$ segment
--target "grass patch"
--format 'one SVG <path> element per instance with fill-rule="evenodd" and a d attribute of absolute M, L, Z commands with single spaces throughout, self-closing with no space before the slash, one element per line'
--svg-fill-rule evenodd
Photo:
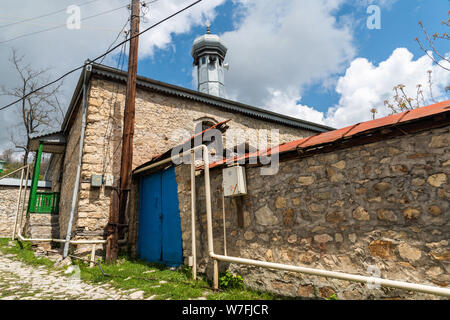
<path fill-rule="evenodd" d="M 39 257 L 35 256 L 32 247 L 31 243 L 27 242 L 23 242 L 13 241 L 14 245 L 10 246 L 11 239 L 5 238 L 0 238 L 0 251 L 5 254 L 12 254 L 16 256 L 19 260 L 27 264 L 35 266 L 40 266 L 42 265 L 48 268 L 53 268 L 54 262 L 44 257 Z"/>

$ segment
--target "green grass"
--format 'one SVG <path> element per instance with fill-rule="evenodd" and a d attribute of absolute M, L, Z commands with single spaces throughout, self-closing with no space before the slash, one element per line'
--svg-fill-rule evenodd
<path fill-rule="evenodd" d="M 10 239 L 0 238 L 0 251 L 5 254 L 13 254 L 17 256 L 18 260 L 30 265 L 37 266 L 43 265 L 49 268 L 53 268 L 54 262 L 44 257 L 36 257 L 32 248 L 31 244 L 27 242 L 23 242 L 19 243 L 18 241 L 14 241 L 14 246 L 9 246 Z"/>
<path fill-rule="evenodd" d="M 163 265 L 153 264 L 138 260 L 131 260 L 122 256 L 116 264 L 111 264 L 101 263 L 102 270 L 110 276 L 104 276 L 98 267 L 90 268 L 88 263 L 75 259 L 71 260 L 80 267 L 81 275 L 81 279 L 86 282 L 100 285 L 107 284 L 118 289 L 123 290 L 144 291 L 144 298 L 156 295 L 155 299 L 163 299 L 182 300 L 193 299 L 206 296 L 210 300 L 260 300 L 283 299 L 270 293 L 256 291 L 245 288 L 241 289 L 232 289 L 216 291 L 211 289 L 211 283 L 205 279 L 201 277 L 196 281 L 192 280 L 190 267 L 183 266 L 173 271 Z M 54 262 L 44 257 L 37 257 L 35 256 L 30 243 L 19 243 L 16 240 L 14 246 L 9 246 L 10 239 L 0 239 L 0 251 L 6 254 L 14 254 L 22 262 L 35 266 L 42 265 L 52 270 Z M 167 282 L 160 285 L 160 281 Z"/>
<path fill-rule="evenodd" d="M 102 270 L 113 277 L 104 277 L 98 267 L 90 269 L 84 262 L 75 262 L 80 267 L 82 279 L 93 283 L 105 283 L 109 282 L 114 287 L 124 290 L 135 289 L 144 291 L 144 298 L 157 295 L 156 299 L 163 299 L 182 300 L 193 299 L 206 296 L 209 300 L 239 300 L 274 299 L 273 295 L 246 289 L 237 290 L 233 289 L 222 291 L 213 291 L 209 282 L 201 277 L 196 281 L 192 280 L 191 275 L 190 268 L 184 266 L 174 271 L 169 269 L 163 265 L 153 264 L 138 260 L 128 260 L 122 256 L 117 264 L 102 264 Z M 164 281 L 168 283 L 160 284 L 160 281 Z"/>

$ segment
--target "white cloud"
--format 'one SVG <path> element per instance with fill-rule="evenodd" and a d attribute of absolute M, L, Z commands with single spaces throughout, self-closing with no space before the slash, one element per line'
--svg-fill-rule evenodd
<path fill-rule="evenodd" d="M 330 108 L 326 114 L 309 107 L 300 104 L 301 96 L 293 92 L 274 92 L 269 104 L 279 106 L 284 113 L 307 120 L 339 128 L 372 119 L 371 108 L 376 108 L 378 112 L 375 117 L 379 118 L 391 114 L 391 110 L 384 105 L 384 101 L 388 99 L 392 100 L 394 86 L 401 84 L 405 85 L 405 93 L 412 98 L 416 98 L 417 85 L 421 84 L 426 106 L 433 103 L 428 84 L 428 70 L 432 70 L 432 89 L 434 101 L 442 101 L 449 98 L 444 89 L 450 81 L 450 73 L 438 66 L 433 66 L 431 59 L 425 55 L 415 60 L 412 53 L 405 48 L 398 48 L 384 61 L 376 65 L 364 58 L 358 58 L 353 60 L 343 76 L 338 79 L 336 91 L 341 96 L 338 104 Z M 422 101 L 421 106 L 425 104 Z"/>
<path fill-rule="evenodd" d="M 390 110 L 384 105 L 384 101 L 393 97 L 393 87 L 399 84 L 405 85 L 405 90 L 408 96 L 415 98 L 418 84 L 422 85 L 426 104 L 432 103 L 430 92 L 428 88 L 428 70 L 433 71 L 432 76 L 433 84 L 432 88 L 434 97 L 437 101 L 447 99 L 445 92 L 445 86 L 450 82 L 450 73 L 437 66 L 432 66 L 432 61 L 428 56 L 423 56 L 415 60 L 412 53 L 405 48 L 397 48 L 389 58 L 376 66 L 364 58 L 355 59 L 347 70 L 344 76 L 339 79 L 336 90 L 341 96 L 339 104 L 328 111 L 326 122 L 332 126 L 340 127 L 371 119 L 370 109 L 374 107 L 378 110 L 377 117 L 390 115 Z"/>
<path fill-rule="evenodd" d="M 291 90 L 290 92 L 272 91 L 271 93 L 272 97 L 267 105 L 271 106 L 271 110 L 275 112 L 279 112 L 304 120 L 316 123 L 325 124 L 324 114 L 310 107 L 303 105 L 297 103 L 301 100 L 301 97 L 296 90 Z"/>
<path fill-rule="evenodd" d="M 105 51 L 116 37 L 122 27 L 129 16 L 129 10 L 125 7 L 119 10 L 81 22 L 81 30 L 69 30 L 65 27 L 1 44 L 0 49 L 0 86 L 12 87 L 18 85 L 18 79 L 17 75 L 8 63 L 12 47 L 17 48 L 21 54 L 25 54 L 27 62 L 31 63 L 35 68 L 51 67 L 53 78 L 83 64 L 86 59 L 96 57 Z M 172 40 L 171 35 L 189 32 L 192 27 L 203 23 L 208 19 L 212 21 L 215 16 L 215 8 L 226 0 L 210 0 L 204 1 L 178 16 L 140 37 L 140 58 L 151 56 L 155 48 L 168 48 Z M 20 3 L 16 1 L 1 1 L 0 26 L 13 22 L 55 11 L 77 3 L 84 3 L 88 1 L 60 0 L 56 1 L 52 0 L 25 0 Z M 0 29 L 0 42 L 23 34 L 37 31 L 57 25 L 65 24 L 69 15 L 64 11 L 58 14 Z M 147 16 L 147 23 L 141 22 L 142 30 L 191 3 L 189 0 L 161 0 L 149 5 L 149 10 Z M 81 7 L 81 19 L 130 4 L 130 0 L 101 0 Z M 18 119 L 15 108 L 0 112 L 0 150 L 4 148 L 9 136 L 7 131 Z M 67 107 L 79 76 L 78 72 L 65 79 L 64 88 L 63 103 Z M 0 107 L 12 101 L 11 97 L 0 96 Z M 110 55 L 103 63 L 115 65 Z"/>
<path fill-rule="evenodd" d="M 275 98 L 273 93 L 278 92 L 287 95 L 299 96 L 302 86 L 309 84 L 314 81 L 324 81 L 334 74 L 343 71 L 346 65 L 354 55 L 351 32 L 346 25 L 338 24 L 333 14 L 343 1 L 307 0 L 302 1 L 290 0 L 283 1 L 261 0 L 234 0 L 238 4 L 239 18 L 236 24 L 236 30 L 221 35 L 229 49 L 227 57 L 231 69 L 226 76 L 226 88 L 228 97 L 242 102 L 274 109 L 266 103 Z"/>

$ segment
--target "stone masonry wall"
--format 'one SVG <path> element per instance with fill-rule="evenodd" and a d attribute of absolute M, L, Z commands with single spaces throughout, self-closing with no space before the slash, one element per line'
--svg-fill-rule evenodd
<path fill-rule="evenodd" d="M 12 233 L 12 229 L 14 224 L 17 201 L 17 199 L 19 192 L 19 188 L 4 187 L 0 187 L 0 238 L 4 238 L 11 237 Z"/>
<path fill-rule="evenodd" d="M 112 174 L 117 182 L 120 169 L 122 122 L 124 104 L 125 86 L 121 84 L 93 78 L 89 92 L 86 135 L 82 163 L 82 173 L 76 224 L 74 224 L 74 235 L 78 238 L 98 238 L 104 236 L 109 214 L 111 188 L 90 188 L 90 179 L 92 175 Z M 214 118 L 218 122 L 230 119 L 229 128 L 280 129 L 280 142 L 288 141 L 311 135 L 312 132 L 274 124 L 241 115 L 224 111 L 205 104 L 185 99 L 172 97 L 138 88 L 136 100 L 136 115 L 133 158 L 133 168 L 148 161 L 154 156 L 164 152 L 180 142 L 171 140 L 174 131 L 184 129 L 193 133 L 195 120 L 204 117 Z M 61 196 L 60 215 L 61 234 L 65 235 L 69 215 L 78 150 L 77 142 L 81 120 L 79 113 L 70 133 L 66 156 Z M 137 206 L 130 201 L 130 207 Z"/>
<path fill-rule="evenodd" d="M 448 286 L 450 282 L 449 216 L 450 182 L 450 129 L 446 127 L 355 147 L 280 163 L 280 172 L 274 176 L 260 176 L 260 167 L 246 168 L 248 194 L 243 199 L 244 228 L 237 226 L 237 200 L 225 199 L 227 255 L 371 276 L 370 269 L 376 266 L 384 278 L 437 286 Z M 220 263 L 221 270 L 229 269 L 242 275 L 248 286 L 291 296 L 328 298 L 333 292 L 341 299 L 394 298 L 416 299 L 420 298 L 435 299 L 439 297 L 391 289 L 369 289 L 363 284 L 240 265 Z M 190 188 L 189 165 L 176 168 L 178 185 L 183 237 L 183 251 L 186 258 L 191 255 Z M 197 241 L 200 270 L 211 274 L 212 264 L 207 256 L 206 220 L 203 175 L 196 178 L 198 190 Z M 222 170 L 211 170 L 214 238 L 215 252 L 224 254 L 221 192 Z"/>
<path fill-rule="evenodd" d="M 55 166 L 55 170 L 62 170 L 62 181 L 60 187 L 59 218 L 59 233 L 62 238 L 66 236 L 72 202 L 72 199 L 77 168 L 81 126 L 82 116 L 80 111 L 77 115 L 67 138 L 67 144 L 64 157 L 65 158 L 63 166 Z M 60 173 L 53 172 L 52 179 Z"/>
<path fill-rule="evenodd" d="M 2 186 L 0 189 L 0 238 L 7 238 L 12 236 L 13 229 L 15 221 L 15 216 L 17 205 L 17 198 L 19 194 L 19 187 L 8 187 Z M 51 215 L 44 215 L 32 215 L 31 225 L 33 226 L 32 235 L 36 237 L 46 237 L 47 234 L 51 234 L 48 227 L 42 234 L 43 229 L 39 227 L 47 226 L 50 227 L 50 224 L 43 221 L 50 220 Z M 29 187 L 27 190 L 27 196 L 25 200 L 25 209 L 28 203 Z M 27 223 L 31 223 L 24 217 L 22 221 L 22 227 Z M 40 191 L 44 192 L 49 190 L 43 189 L 37 189 Z M 53 232 L 57 232 L 57 230 L 53 230 Z"/>

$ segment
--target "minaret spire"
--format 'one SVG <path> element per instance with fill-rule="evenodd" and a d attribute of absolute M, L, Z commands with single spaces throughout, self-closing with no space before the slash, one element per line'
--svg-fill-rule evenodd
<path fill-rule="evenodd" d="M 225 98 L 224 73 L 224 69 L 228 69 L 228 65 L 224 64 L 224 60 L 228 49 L 218 35 L 212 34 L 210 28 L 211 26 L 209 20 L 206 23 L 206 34 L 195 39 L 191 52 L 194 59 L 194 66 L 197 66 L 198 84 L 198 90 L 200 92 Z"/>

